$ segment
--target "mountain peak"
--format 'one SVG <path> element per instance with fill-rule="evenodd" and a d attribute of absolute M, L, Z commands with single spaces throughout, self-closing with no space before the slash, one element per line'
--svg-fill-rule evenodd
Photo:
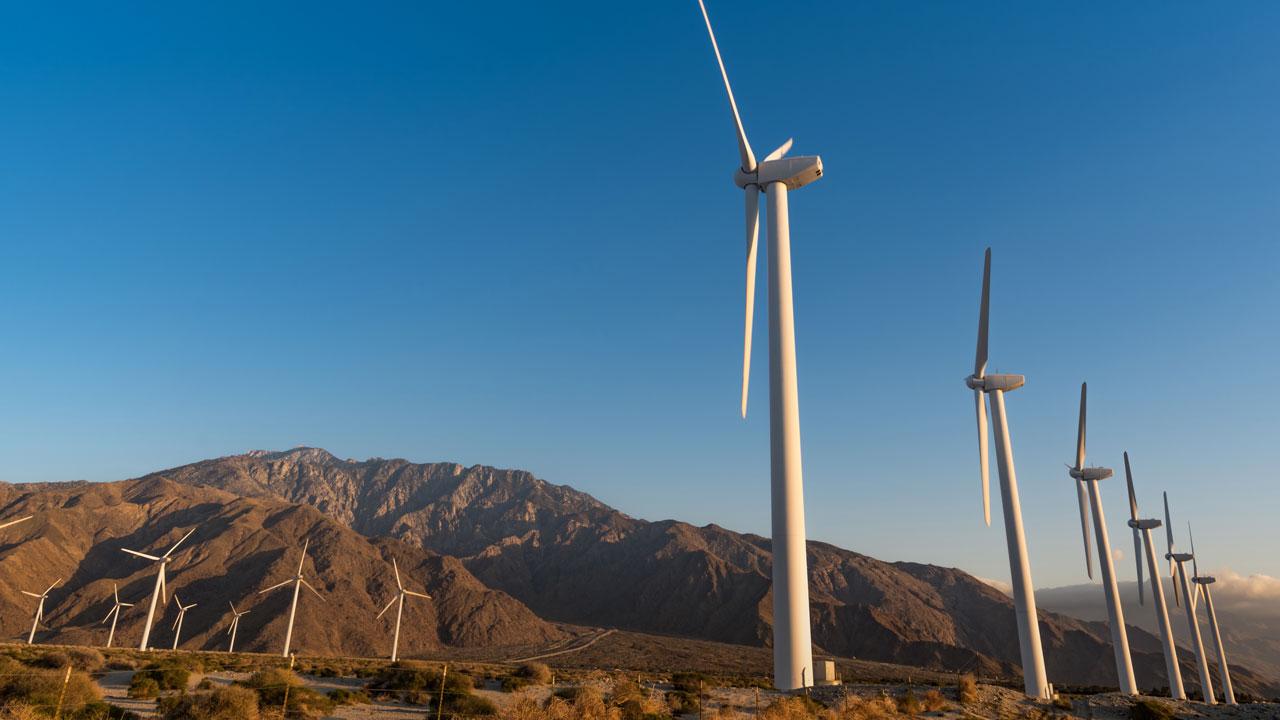
<path fill-rule="evenodd" d="M 298 446 L 284 451 L 260 450 L 253 450 L 243 453 L 245 457 L 268 460 L 268 461 L 283 460 L 321 464 L 334 464 L 344 462 L 323 448 L 303 446 Z"/>

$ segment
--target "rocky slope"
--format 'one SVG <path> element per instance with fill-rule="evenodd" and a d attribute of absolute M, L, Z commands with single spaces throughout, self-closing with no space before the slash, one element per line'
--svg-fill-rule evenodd
<path fill-rule="evenodd" d="M 283 644 L 285 617 L 291 593 L 287 587 L 261 596 L 258 591 L 295 574 L 303 538 L 310 538 L 305 574 L 325 600 L 302 590 L 293 644 L 299 653 L 369 656 L 389 653 L 391 617 L 373 618 L 396 591 L 389 560 L 394 556 L 411 587 L 431 594 L 435 600 L 407 603 L 400 644 L 405 655 L 450 646 L 529 645 L 559 639 L 563 634 L 516 600 L 479 582 L 458 560 L 385 538 L 368 539 L 312 508 L 267 498 L 246 498 L 210 488 L 179 484 L 155 477 L 119 483 L 24 486 L 0 485 L 1 516 L 34 513 L 35 519 L 0 532 L 0 637 L 26 639 L 36 601 L 19 591 L 41 591 L 56 579 L 63 578 L 46 603 L 46 624 L 36 636 L 41 641 L 94 644 L 105 643 L 107 628 L 99 623 L 110 609 L 113 583 L 118 585 L 121 599 L 136 604 L 121 615 L 116 644 L 138 645 L 155 574 L 155 564 L 120 551 L 124 547 L 160 555 L 192 527 L 197 531 L 178 549 L 169 570 L 168 588 L 186 603 L 198 603 L 183 622 L 182 647 L 189 649 L 224 649 L 231 602 L 250 613 L 241 620 L 236 648 L 253 651 L 279 652 Z M 170 647 L 175 609 L 171 596 L 152 632 L 152 646 Z"/>
<path fill-rule="evenodd" d="M 674 521 L 648 522 L 627 516 L 572 488 L 550 484 L 522 471 L 443 463 L 417 464 L 397 459 L 341 460 L 320 449 L 302 448 L 284 452 L 257 452 L 201 462 L 155 474 L 188 485 L 209 486 L 242 495 L 308 504 L 368 537 L 388 537 L 459 558 L 480 580 L 517 598 L 546 619 L 740 643 L 763 644 L 769 641 L 771 616 L 769 540 L 713 526 L 697 527 Z M 829 653 L 943 669 L 1007 675 L 1016 672 L 1018 649 L 1012 605 L 1004 595 L 959 570 L 907 563 L 890 564 L 829 545 L 809 543 L 814 641 Z M 1050 678 L 1061 685 L 1116 685 L 1106 626 L 1049 613 L 1040 614 Z M 1166 684 L 1157 639 L 1136 627 L 1130 629 L 1140 683 L 1147 688 Z M 1241 676 L 1260 691 L 1278 690 L 1259 678 Z"/>

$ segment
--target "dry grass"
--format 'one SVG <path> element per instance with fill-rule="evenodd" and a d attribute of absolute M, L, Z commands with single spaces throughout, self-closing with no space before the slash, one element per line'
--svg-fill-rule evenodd
<path fill-rule="evenodd" d="M 979 696 L 977 682 L 973 675 L 969 674 L 964 674 L 958 680 L 958 699 L 961 704 L 972 704 L 979 702 Z"/>

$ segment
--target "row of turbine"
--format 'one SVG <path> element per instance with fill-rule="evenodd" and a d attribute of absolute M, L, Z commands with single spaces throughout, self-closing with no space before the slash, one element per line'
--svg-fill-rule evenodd
<path fill-rule="evenodd" d="M 193 527 L 161 556 L 123 548 L 123 552 L 157 563 L 158 569 L 139 648 L 144 651 L 149 649 L 149 642 L 157 607 L 166 605 L 168 601 L 166 589 L 166 569 L 178 547 L 196 531 Z M 309 543 L 307 539 L 302 549 L 297 571 L 293 577 L 259 591 L 259 595 L 293 584 L 293 594 L 289 610 L 282 656 L 289 657 L 294 623 L 301 588 L 305 586 L 323 602 L 325 598 L 302 576 Z M 398 570 L 398 565 L 394 557 L 391 562 L 398 592 L 374 618 L 381 619 L 393 606 L 397 606 L 391 656 L 392 661 L 398 660 L 398 644 L 405 599 L 409 596 L 430 599 L 429 595 L 405 588 Z M 23 590 L 23 594 L 38 599 L 32 625 L 27 642 L 33 645 L 36 632 L 44 618 L 44 604 L 50 593 L 61 581 L 60 577 L 41 594 Z M 121 610 L 135 605 L 120 600 L 117 586 L 113 583 L 113 606 L 101 623 L 112 622 L 105 647 L 111 648 Z M 184 605 L 174 591 L 173 598 L 179 612 L 170 629 L 174 631 L 172 649 L 177 650 L 185 613 L 198 605 L 194 603 Z M 230 638 L 226 652 L 233 652 L 240 618 L 250 611 L 238 611 L 233 603 L 229 603 L 232 615 L 227 631 Z M 0 524 L 0 530 L 27 520 L 33 516 L 27 516 Z"/>
<path fill-rule="evenodd" d="M 990 526 L 990 508 L 987 403 L 989 399 L 995 442 L 1021 656 L 1026 695 L 1047 700 L 1053 693 L 1046 675 L 1004 399 L 1004 395 L 1025 385 L 1025 376 L 1009 374 L 987 374 L 991 265 L 991 252 L 988 247 L 985 256 L 975 367 L 965 383 L 974 391 L 984 519 Z M 1088 577 L 1093 578 L 1090 516 L 1098 546 L 1097 550 L 1120 689 L 1131 696 L 1138 693 L 1098 483 L 1114 475 L 1110 468 L 1086 466 L 1087 384 L 1082 384 L 1075 461 L 1068 471 L 1076 484 Z M 1192 542 L 1192 553 L 1177 553 L 1166 492 L 1164 498 L 1166 552 L 1171 580 L 1177 584 L 1174 595 L 1176 605 L 1184 603 L 1204 701 L 1214 705 L 1216 701 L 1196 612 L 1199 597 L 1203 599 L 1216 647 L 1224 699 L 1229 704 L 1236 704 L 1210 589 L 1216 578 L 1199 575 Z M 1140 519 L 1128 452 L 1124 456 L 1130 511 L 1129 527 L 1133 530 L 1140 605 L 1146 603 L 1143 587 L 1143 554 L 1149 569 L 1152 598 L 1161 635 L 1171 697 L 1184 701 L 1186 697 L 1151 530 L 1161 527 L 1160 519 Z M 1185 564 L 1192 563 L 1192 575 L 1189 582 Z"/>

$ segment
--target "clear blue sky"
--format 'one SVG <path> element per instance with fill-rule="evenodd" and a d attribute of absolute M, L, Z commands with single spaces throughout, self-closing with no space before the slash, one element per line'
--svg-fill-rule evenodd
<path fill-rule="evenodd" d="M 309 443 L 348 457 L 391 456 L 520 467 L 590 492 L 630 514 L 768 532 L 767 358 L 759 335 L 750 419 L 738 420 L 742 285 L 741 192 L 730 183 L 737 159 L 728 110 L 695 1 L 645 3 L 244 3 L 11 6 L 0 27 L 0 477 L 13 481 L 123 478 L 205 457 Z M 1091 382 L 1091 460 L 1119 467 L 1121 450 L 1131 450 L 1143 504 L 1154 513 L 1166 487 L 1179 520 L 1194 520 L 1206 565 L 1280 576 L 1277 310 L 1280 305 L 1280 6 L 1274 3 L 996 4 L 871 2 L 771 3 L 709 3 L 752 142 L 761 154 L 793 135 L 796 153 L 821 153 L 827 176 L 791 196 L 801 400 L 810 535 L 886 559 L 933 561 L 1007 579 L 1001 524 L 981 526 L 971 397 L 962 382 L 972 365 L 982 248 L 995 248 L 992 367 L 1029 376 L 1008 402 L 1037 585 L 1083 581 L 1073 487 L 1062 464 L 1072 457 L 1078 382 Z M 1122 482 L 1104 490 L 1115 546 L 1130 554 Z"/>

